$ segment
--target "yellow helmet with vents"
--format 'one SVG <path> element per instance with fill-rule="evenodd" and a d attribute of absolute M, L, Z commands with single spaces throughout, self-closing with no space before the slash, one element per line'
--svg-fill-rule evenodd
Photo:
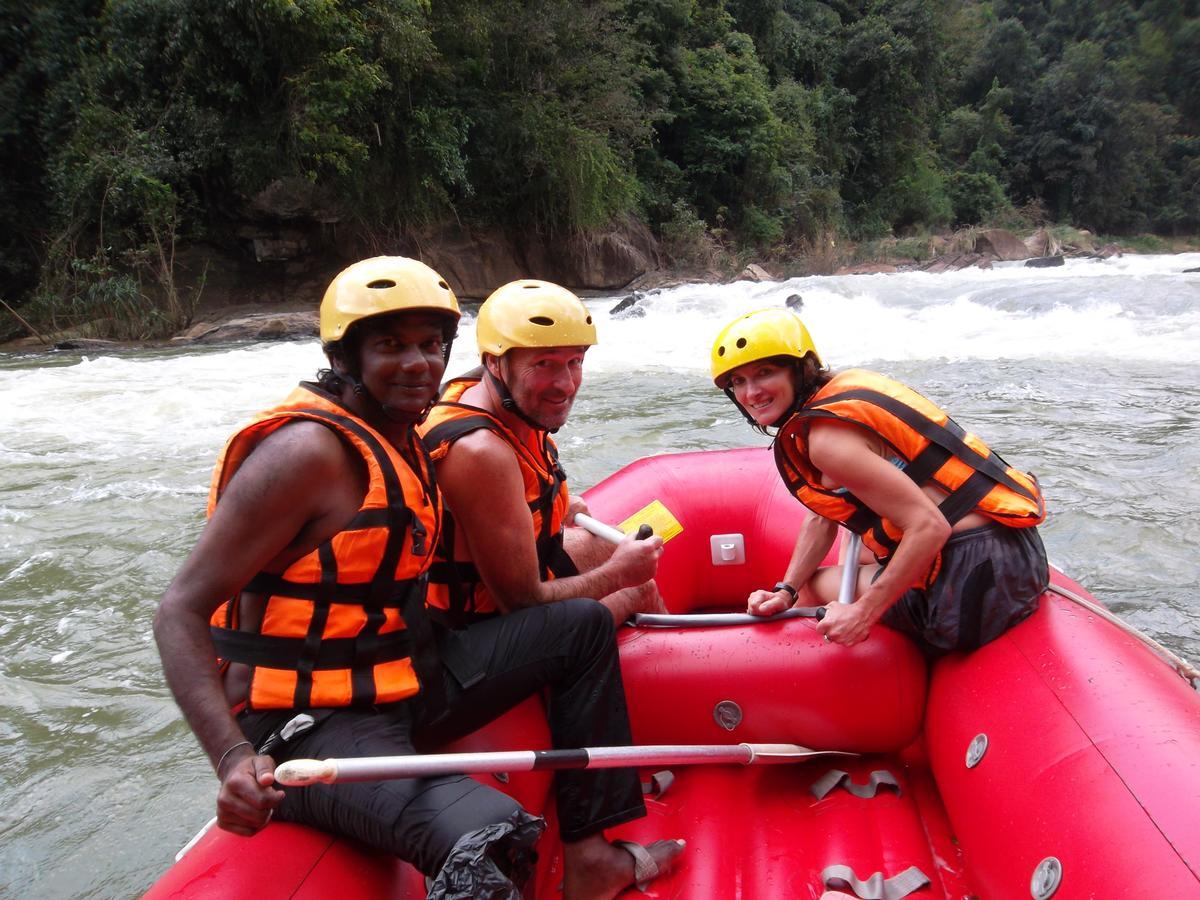
<path fill-rule="evenodd" d="M 513 348 L 535 348 L 589 346 L 597 344 L 596 330 L 592 317 L 580 299 L 569 290 L 548 282 L 531 279 L 523 279 L 508 283 L 495 290 L 480 307 L 476 325 L 476 336 L 480 353 L 501 356 Z"/>
<path fill-rule="evenodd" d="M 711 374 L 717 386 L 724 388 L 725 375 L 746 363 L 774 357 L 791 357 L 801 360 L 811 353 L 820 365 L 820 359 L 807 328 L 798 316 L 786 309 L 771 308 L 756 311 L 740 316 L 725 326 L 718 335 L 711 349 Z"/>
<path fill-rule="evenodd" d="M 386 313 L 406 311 L 429 311 L 446 313 L 456 320 L 460 317 L 458 302 L 448 283 L 436 271 L 420 261 L 403 257 L 375 257 L 352 264 L 336 276 L 326 291 L 320 307 L 320 337 L 325 344 L 340 340 L 352 324 L 362 319 Z"/>

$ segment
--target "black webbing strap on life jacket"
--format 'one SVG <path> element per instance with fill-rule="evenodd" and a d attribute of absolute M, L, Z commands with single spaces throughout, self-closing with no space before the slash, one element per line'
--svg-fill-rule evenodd
<path fill-rule="evenodd" d="M 897 399 L 870 389 L 854 389 L 817 400 L 797 413 L 806 417 L 830 416 L 841 418 L 824 411 L 820 407 L 847 400 L 860 400 L 875 406 L 891 414 L 927 440 L 944 448 L 959 460 L 995 482 L 1032 501 L 1039 500 L 1035 494 L 1008 474 L 1008 465 L 999 455 L 990 451 L 986 457 L 965 443 L 966 431 L 949 417 L 945 425 L 939 425 Z M 966 483 L 958 489 L 966 488 Z"/>
<path fill-rule="evenodd" d="M 430 582 L 447 586 L 448 610 L 430 609 L 428 614 L 441 624 L 450 628 L 461 628 L 466 624 L 470 615 L 474 614 L 474 586 L 480 582 L 481 578 L 473 562 L 455 559 L 456 525 L 452 511 L 445 509 L 437 559 L 430 567 L 429 576 Z M 448 420 L 429 430 L 422 438 L 426 451 L 431 452 L 444 443 L 452 443 L 460 437 L 478 430 L 488 430 L 505 438 L 498 423 L 489 415 L 481 411 L 477 414 Z M 473 407 L 451 401 L 442 401 L 439 405 L 468 409 Z"/>
<path fill-rule="evenodd" d="M 360 652 L 356 638 L 327 638 L 321 641 L 317 653 L 305 656 L 307 638 L 288 638 L 242 631 L 225 631 L 212 634 L 219 657 L 229 661 L 286 670 L 298 670 L 303 659 L 310 674 L 316 670 L 346 669 L 352 667 Z M 388 633 L 386 643 L 380 643 L 376 662 L 387 662 L 412 656 L 411 637 L 405 630 Z"/>
<path fill-rule="evenodd" d="M 419 590 L 414 586 L 399 589 L 403 599 L 402 617 L 413 641 L 412 663 L 419 682 L 422 698 L 432 708 L 445 708 L 445 673 L 427 607 L 428 569 L 420 579 Z M 433 555 L 437 543 L 440 539 L 441 507 L 436 488 L 434 464 L 422 441 L 410 430 L 408 450 L 414 455 L 410 465 L 421 482 L 426 502 L 439 512 L 433 536 L 426 535 L 417 517 L 405 508 L 412 521 L 412 542 L 414 555 Z M 394 567 L 377 574 L 377 578 L 386 577 L 388 571 L 394 571 Z M 400 494 L 401 507 L 404 500 Z"/>
<path fill-rule="evenodd" d="M 879 524 L 880 518 L 864 503 L 848 491 L 838 492 L 827 489 L 817 484 L 812 484 L 791 463 L 787 458 L 783 443 L 776 437 L 773 448 L 777 468 L 789 492 L 795 495 L 802 488 L 806 487 L 817 492 L 836 497 L 853 507 L 854 511 L 842 522 L 852 531 L 859 534 L 864 534 Z"/>
<path fill-rule="evenodd" d="M 578 574 L 578 569 L 565 550 L 563 529 L 552 531 L 553 506 L 562 486 L 568 480 L 565 471 L 561 465 L 557 449 L 549 440 L 545 431 L 539 433 L 541 450 L 551 476 L 549 480 L 541 480 L 542 488 L 536 503 L 541 513 L 541 528 L 536 538 L 537 555 L 543 580 L 549 576 L 562 577 Z"/>
<path fill-rule="evenodd" d="M 1034 493 L 1009 475 L 1007 464 L 999 455 L 991 451 L 985 456 L 965 443 L 966 431 L 950 418 L 945 425 L 939 425 L 897 399 L 870 389 L 854 389 L 817 400 L 796 413 L 803 418 L 847 421 L 842 417 L 821 407 L 847 400 L 857 400 L 869 403 L 890 413 L 930 442 L 925 449 L 905 465 L 902 471 L 918 486 L 923 486 L 953 456 L 976 471 L 940 502 L 939 509 L 945 519 L 952 526 L 974 510 L 997 483 L 1032 501 L 1042 502 Z M 882 546 L 894 551 L 899 543 L 885 532 L 881 518 L 849 491 L 836 495 L 856 510 L 845 522 L 846 526 L 860 534 L 869 533 Z M 819 486 L 809 484 L 786 460 L 782 446 L 776 441 L 776 463 L 793 493 L 801 486 L 830 493 Z"/>
<path fill-rule="evenodd" d="M 387 525 L 387 539 L 381 560 L 370 582 L 356 585 L 337 584 L 337 562 L 329 540 L 317 548 L 322 577 L 318 583 L 296 583 L 270 573 L 260 573 L 246 585 L 246 590 L 305 599 L 314 605 L 305 638 L 286 638 L 214 627 L 210 628 L 218 656 L 231 661 L 297 671 L 298 675 L 293 704 L 298 707 L 310 706 L 314 670 L 348 668 L 351 672 L 351 705 L 370 705 L 376 701 L 374 666 L 411 656 L 423 690 L 430 690 L 430 701 L 440 702 L 443 689 L 440 663 L 424 606 L 426 576 L 396 581 L 394 575 L 404 549 L 405 536 L 411 532 L 414 555 L 425 555 L 427 534 L 421 522 L 406 505 L 400 478 L 383 446 L 370 431 L 353 418 L 315 408 L 297 410 L 297 414 L 351 432 L 369 448 L 381 472 L 388 502 L 387 509 L 361 512 L 352 523 L 361 529 L 366 521 Z M 363 607 L 367 622 L 354 638 L 326 639 L 322 637 L 333 604 L 350 603 Z M 380 634 L 388 609 L 399 609 L 406 626 L 405 630 Z M 434 493 L 432 463 L 424 456 L 424 473 L 414 467 L 428 500 Z"/>
<path fill-rule="evenodd" d="M 543 465 L 551 473 L 548 479 L 538 475 L 539 493 L 535 499 L 526 501 L 531 513 L 540 515 L 541 526 L 535 540 L 540 575 L 543 580 L 550 575 L 557 577 L 578 574 L 578 570 L 563 546 L 562 530 L 552 532 L 553 506 L 562 485 L 567 477 L 559 461 L 557 450 L 549 441 L 545 430 L 537 430 Z M 537 474 L 538 461 L 527 447 L 520 444 L 505 426 L 489 413 L 468 405 L 444 400 L 442 406 L 470 410 L 473 414 L 448 420 L 435 426 L 424 435 L 425 447 L 431 451 L 477 430 L 488 430 L 503 439 L 515 453 L 530 462 L 530 468 Z M 431 580 L 450 585 L 451 616 L 462 615 L 468 602 L 466 584 L 481 581 L 476 567 L 472 564 L 454 560 L 454 533 L 453 514 L 448 512 L 443 534 L 441 554 L 449 565 L 436 564 L 430 573 Z"/>

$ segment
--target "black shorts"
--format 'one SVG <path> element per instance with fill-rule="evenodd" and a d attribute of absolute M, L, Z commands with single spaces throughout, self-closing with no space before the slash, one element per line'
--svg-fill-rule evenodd
<path fill-rule="evenodd" d="M 883 614 L 882 623 L 913 638 L 927 656 L 938 656 L 948 652 L 973 650 L 997 637 L 1035 611 L 1039 597 L 1050 581 L 1045 550 L 1036 528 L 1013 528 L 997 523 L 992 523 L 952 535 L 942 549 L 941 570 L 928 590 L 909 589 Z"/>

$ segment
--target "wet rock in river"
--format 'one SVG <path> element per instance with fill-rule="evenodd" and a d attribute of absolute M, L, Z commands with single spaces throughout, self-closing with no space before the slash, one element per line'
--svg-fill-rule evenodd
<path fill-rule="evenodd" d="M 614 318 L 630 318 L 643 317 L 646 311 L 638 305 L 642 299 L 646 296 L 643 292 L 635 291 L 618 302 L 610 311 L 610 315 Z"/>

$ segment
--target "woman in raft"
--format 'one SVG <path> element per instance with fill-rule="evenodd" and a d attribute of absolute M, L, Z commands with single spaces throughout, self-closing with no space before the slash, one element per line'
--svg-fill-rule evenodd
<path fill-rule="evenodd" d="M 794 605 L 827 605 L 827 613 L 817 626 L 827 642 L 850 645 L 866 640 L 878 621 L 913 638 L 928 656 L 980 647 L 1032 613 L 1049 580 L 1047 558 L 1036 527 L 1046 516 L 1036 477 L 1011 468 L 977 436 L 961 428 L 941 409 L 908 386 L 863 368 L 835 373 L 824 367 L 803 322 L 790 310 L 767 309 L 740 316 L 719 332 L 712 349 L 712 377 L 757 430 L 775 434 L 774 461 L 790 492 L 813 513 L 804 521 L 784 578 L 771 589 L 754 591 L 747 600 L 749 613 L 768 616 Z M 860 567 L 853 605 L 836 603 L 842 567 L 820 567 L 841 525 L 860 535 L 875 562 Z"/>

